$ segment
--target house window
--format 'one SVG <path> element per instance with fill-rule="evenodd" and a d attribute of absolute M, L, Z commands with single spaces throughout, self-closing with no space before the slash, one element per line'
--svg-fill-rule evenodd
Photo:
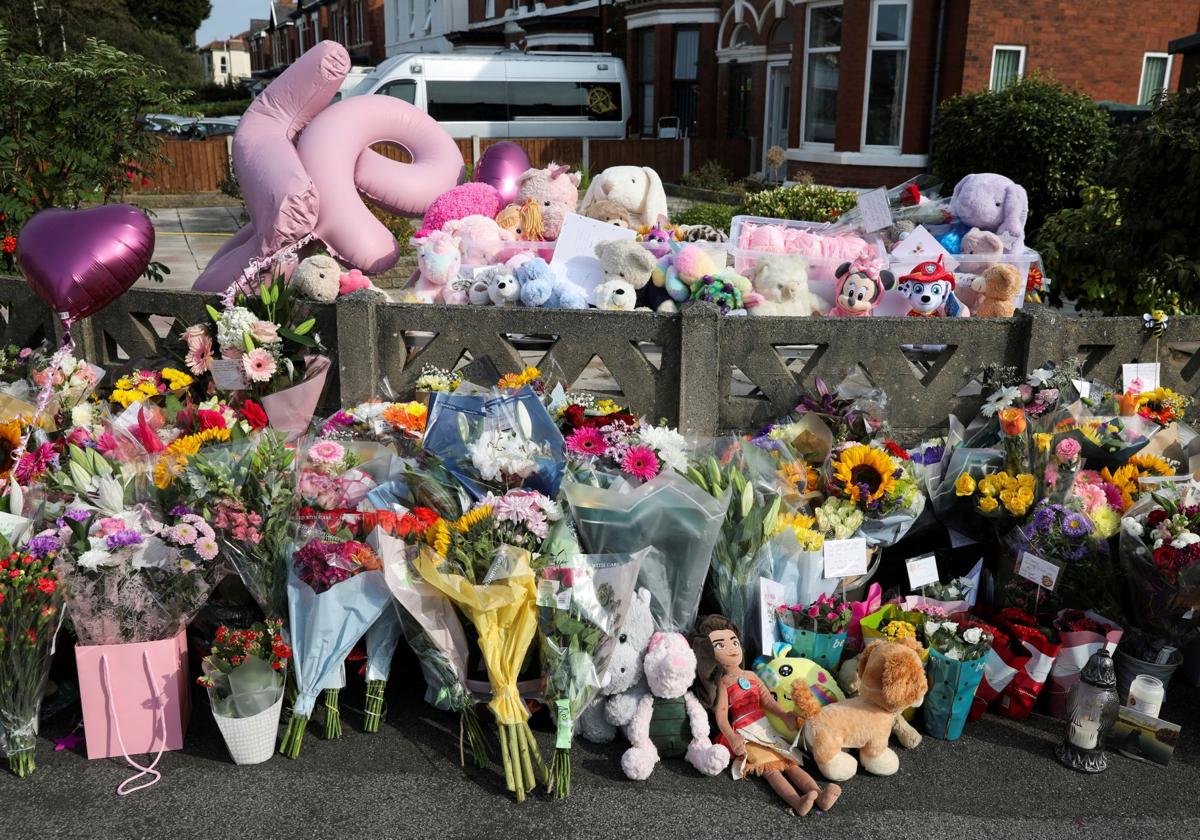
<path fill-rule="evenodd" d="M 776 22 L 770 32 L 769 39 L 769 45 L 773 48 L 786 48 L 790 53 L 794 38 L 794 29 L 790 19 L 785 18 Z"/>
<path fill-rule="evenodd" d="M 1139 92 L 1138 105 L 1145 105 L 1152 104 L 1161 93 L 1169 89 L 1171 72 L 1171 55 L 1164 53 L 1153 53 L 1149 52 L 1144 54 Z"/>
<path fill-rule="evenodd" d="M 752 67 L 742 64 L 730 65 L 729 72 L 729 109 L 727 126 L 729 137 L 744 137 L 748 136 L 752 83 Z"/>
<path fill-rule="evenodd" d="M 220 74 L 224 75 L 228 72 L 227 67 L 227 58 L 223 54 L 220 58 L 219 66 L 219 70 Z"/>
<path fill-rule="evenodd" d="M 639 31 L 637 41 L 638 62 L 637 66 L 639 87 L 638 98 L 641 126 L 640 133 L 645 136 L 654 136 L 655 132 L 654 88 L 655 78 L 655 28 L 647 28 Z"/>
<path fill-rule="evenodd" d="M 310 28 L 312 32 L 312 39 L 314 45 L 321 40 L 319 20 L 319 16 L 317 12 L 313 12 L 310 17 Z"/>
<path fill-rule="evenodd" d="M 424 32 L 427 36 L 431 33 L 432 29 L 433 3 L 434 5 L 435 0 L 428 0 L 426 10 L 424 28 Z"/>
<path fill-rule="evenodd" d="M 699 40 L 699 28 L 676 28 L 674 32 L 673 75 L 673 112 L 678 118 L 682 136 L 691 136 L 695 134 L 697 124 L 699 92 L 698 76 Z"/>
<path fill-rule="evenodd" d="M 806 29 L 805 56 L 805 94 L 803 106 L 803 142 L 808 143 L 833 144 L 835 137 L 839 75 L 839 62 L 842 31 L 842 4 L 809 5 Z"/>
<path fill-rule="evenodd" d="M 410 36 L 415 35 L 416 29 L 416 0 L 409 0 L 408 15 L 408 32 Z"/>
<path fill-rule="evenodd" d="M 736 49 L 750 47 L 753 41 L 752 33 L 749 26 L 743 23 L 739 23 L 734 28 L 729 40 L 728 49 Z"/>
<path fill-rule="evenodd" d="M 485 5 L 485 18 L 490 19 L 496 17 L 496 4 L 495 0 L 486 0 Z"/>
<path fill-rule="evenodd" d="M 1001 90 L 1019 79 L 1023 77 L 1025 68 L 1026 46 L 995 45 L 993 49 L 990 90 Z"/>
<path fill-rule="evenodd" d="M 871 34 L 867 66 L 867 82 L 863 142 L 865 146 L 899 147 L 901 143 L 909 41 L 909 0 L 876 0 L 872 11 Z"/>
<path fill-rule="evenodd" d="M 306 22 L 305 18 L 299 18 L 296 25 L 296 29 L 298 46 L 298 54 L 303 54 L 305 50 L 305 44 Z"/>
<path fill-rule="evenodd" d="M 356 43 L 364 43 L 368 40 L 366 32 L 364 17 L 364 5 L 362 0 L 358 0 L 354 6 Z"/>

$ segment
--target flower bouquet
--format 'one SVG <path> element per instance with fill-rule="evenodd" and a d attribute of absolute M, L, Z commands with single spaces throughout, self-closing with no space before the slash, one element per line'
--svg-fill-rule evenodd
<path fill-rule="evenodd" d="M 980 561 L 970 575 L 956 578 L 946 583 L 938 582 L 922 587 L 922 594 L 906 596 L 900 600 L 900 606 L 905 610 L 931 610 L 935 608 L 944 612 L 946 616 L 969 611 L 975 604 L 979 576 L 982 570 L 982 561 Z"/>
<path fill-rule="evenodd" d="M 565 440 L 569 471 L 575 480 L 603 487 L 604 479 L 596 473 L 621 477 L 630 482 L 643 483 L 666 471 L 685 473 L 688 469 L 687 444 L 680 432 L 665 425 L 657 426 L 621 413 L 610 413 L 583 419 L 567 433 Z"/>
<path fill-rule="evenodd" d="M 884 430 L 887 395 L 882 389 L 876 388 L 860 371 L 846 378 L 835 388 L 831 388 L 825 380 L 819 376 L 814 379 L 814 392 L 804 394 L 794 410 L 798 416 L 813 415 L 822 420 L 830 431 L 836 444 L 849 442 L 868 443 Z"/>
<path fill-rule="evenodd" d="M 192 325 L 181 336 L 187 347 L 186 364 L 194 375 L 210 374 L 217 390 L 252 396 L 260 401 L 274 428 L 294 438 L 306 430 L 318 406 L 331 365 L 315 332 L 316 318 L 304 316 L 305 303 L 293 297 L 290 285 L 280 276 L 260 286 L 255 296 L 239 292 L 223 311 L 207 306 L 212 323 Z"/>
<path fill-rule="evenodd" d="M 491 397 L 438 393 L 429 412 L 424 441 L 425 451 L 440 460 L 445 469 L 477 499 L 492 491 L 502 492 L 519 487 L 534 489 L 554 499 L 562 477 L 565 459 L 563 438 L 541 401 L 532 390 L 525 388 L 518 392 Z"/>
<path fill-rule="evenodd" d="M 1123 520 L 1119 544 L 1119 557 L 1130 598 L 1132 623 L 1152 639 L 1167 640 L 1175 647 L 1181 647 L 1195 631 L 1195 622 L 1188 619 L 1200 606 L 1200 511 L 1195 485 L 1189 485 L 1182 488 L 1163 488 L 1162 492 L 1145 495 L 1127 511 Z"/>
<path fill-rule="evenodd" d="M 930 735 L 945 740 L 955 740 L 960 737 L 977 690 L 983 677 L 986 660 L 993 641 L 993 635 L 985 625 L 974 623 L 964 615 L 961 621 L 931 619 L 924 624 L 924 635 L 929 648 L 928 680 L 929 688 L 923 707 L 924 730 Z"/>
<path fill-rule="evenodd" d="M 49 674 L 55 638 L 63 617 L 63 591 L 54 564 L 61 547 L 58 534 L 51 532 L 33 537 L 25 547 L 16 550 L 7 539 L 0 538 L 0 748 L 7 757 L 9 769 L 18 777 L 26 777 L 35 771 L 35 740 L 39 711 Z"/>
<path fill-rule="evenodd" d="M 297 529 L 290 553 L 287 592 L 297 691 L 291 718 L 279 751 L 292 759 L 299 756 L 305 731 L 320 692 L 326 690 L 326 738 L 341 736 L 340 714 L 338 700 L 342 666 L 347 655 L 389 604 L 391 596 L 384 580 L 380 557 L 369 545 L 351 538 L 342 530 L 324 529 L 311 525 L 302 525 Z"/>
<path fill-rule="evenodd" d="M 569 796 L 571 781 L 571 750 L 574 724 L 599 691 L 617 631 L 621 626 L 637 579 L 641 556 L 596 556 L 576 555 L 541 569 L 539 576 L 537 601 L 543 669 L 546 681 L 544 695 L 556 721 L 555 748 L 550 768 L 549 789 L 558 798 Z"/>
<path fill-rule="evenodd" d="M 489 705 L 498 725 L 506 786 L 521 802 L 536 784 L 535 766 L 546 779 L 546 770 L 528 723 L 529 714 L 517 688 L 517 676 L 537 632 L 536 583 L 528 552 L 504 545 L 496 551 L 490 564 L 485 567 L 478 549 L 467 549 L 459 542 L 458 550 L 446 557 L 439 557 L 435 550 L 425 546 L 415 560 L 416 569 L 429 584 L 440 591 L 455 604 L 475 627 L 491 685 L 493 695 Z"/>
<path fill-rule="evenodd" d="M 218 628 L 210 653 L 200 662 L 204 674 L 196 681 L 207 689 L 214 717 L 235 763 L 240 765 L 261 763 L 269 759 L 274 752 L 278 726 L 282 709 L 286 669 L 291 652 L 281 635 L 282 621 L 270 619 L 264 624 L 256 624 L 247 629 Z"/>
<path fill-rule="evenodd" d="M 862 618 L 860 622 L 864 643 L 869 644 L 872 640 L 894 641 L 904 638 L 912 638 L 922 646 L 921 658 L 924 663 L 928 657 L 928 641 L 925 637 L 925 625 L 931 619 L 946 618 L 945 612 L 937 607 L 924 606 L 909 610 L 896 603 L 883 604 L 878 610 Z"/>
<path fill-rule="evenodd" d="M 984 367 L 980 379 L 988 396 L 981 407 L 979 415 L 966 427 L 961 436 L 963 446 L 969 449 L 989 448 L 999 443 L 1002 436 L 999 417 L 1001 411 L 1016 408 L 1036 432 L 1048 432 L 1057 421 L 1069 416 L 1069 407 L 1079 399 L 1079 392 L 1076 383 L 1083 374 L 1078 359 L 1072 358 L 1060 364 L 1046 364 L 1026 375 L 1018 368 L 993 364 Z"/>
<path fill-rule="evenodd" d="M 782 641 L 790 645 L 796 655 L 813 661 L 827 670 L 836 670 L 844 651 L 852 612 L 849 604 L 832 595 L 821 595 L 812 604 L 784 606 L 778 607 L 776 624 Z"/>
<path fill-rule="evenodd" d="M 1000 610 L 987 624 L 972 617 L 967 622 L 980 627 L 991 635 L 993 640 L 984 665 L 984 675 L 976 692 L 968 720 L 978 720 L 989 705 L 1001 715 L 1020 720 L 1028 717 L 1048 677 L 1060 647 L 1040 626 L 1033 616 L 1017 608 L 1010 607 Z"/>
<path fill-rule="evenodd" d="M 1051 625 L 1061 645 L 1049 675 L 1046 691 L 1050 713 L 1057 718 L 1066 719 L 1069 709 L 1069 698 L 1072 687 L 1079 681 L 1081 671 L 1091 656 L 1101 648 L 1111 645 L 1115 649 L 1124 634 L 1121 627 L 1098 613 L 1073 609 L 1061 610 Z"/>
<path fill-rule="evenodd" d="M 864 514 L 860 534 L 873 546 L 889 546 L 903 538 L 924 509 L 925 498 L 911 470 L 907 457 L 897 457 L 881 446 L 852 443 L 836 448 L 831 452 L 825 468 L 826 487 L 830 496 L 850 503 Z"/>

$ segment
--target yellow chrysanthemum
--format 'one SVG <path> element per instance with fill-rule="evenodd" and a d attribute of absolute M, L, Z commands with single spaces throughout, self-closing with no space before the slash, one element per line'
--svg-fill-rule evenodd
<path fill-rule="evenodd" d="M 422 403 L 414 401 L 406 403 L 395 403 L 385 408 L 382 414 L 382 419 L 394 429 L 412 432 L 423 432 L 426 424 L 428 411 L 426 406 Z"/>
<path fill-rule="evenodd" d="M 772 536 L 779 534 L 787 530 L 791 530 L 796 534 L 798 541 L 802 542 L 807 537 L 801 532 L 810 531 L 816 522 L 815 518 L 798 512 L 781 513 L 777 518 L 772 532 Z"/>
<path fill-rule="evenodd" d="M 796 536 L 799 544 L 803 550 L 813 552 L 823 550 L 824 536 L 821 532 L 810 529 L 800 529 L 796 531 Z"/>
<path fill-rule="evenodd" d="M 110 397 L 111 402 L 118 404 L 123 408 L 127 408 L 134 403 L 140 402 L 146 399 L 148 395 L 138 390 L 126 389 L 114 390 Z"/>
<path fill-rule="evenodd" d="M 624 408 L 610 399 L 603 399 L 596 402 L 594 407 L 597 414 L 605 415 L 622 412 Z"/>
<path fill-rule="evenodd" d="M 191 386 L 194 381 L 193 377 L 182 371 L 172 368 L 164 368 L 161 374 L 171 390 L 180 390 Z"/>
<path fill-rule="evenodd" d="M 892 641 L 897 641 L 907 638 L 916 638 L 916 630 L 913 624 L 902 620 L 893 620 L 883 627 L 883 634 L 886 639 Z"/>
<path fill-rule="evenodd" d="M 833 461 L 833 478 L 841 484 L 843 497 L 857 504 L 869 504 L 884 498 L 896 488 L 893 474 L 897 468 L 892 458 L 884 452 L 867 445 L 858 444 L 843 450 Z"/>
<path fill-rule="evenodd" d="M 967 472 L 963 472 L 959 476 L 954 485 L 955 489 L 955 494 L 960 497 L 973 495 L 977 489 L 977 484 L 973 477 Z"/>

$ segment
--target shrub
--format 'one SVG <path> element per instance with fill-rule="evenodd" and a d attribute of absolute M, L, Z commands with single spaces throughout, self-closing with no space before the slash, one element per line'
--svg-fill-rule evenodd
<path fill-rule="evenodd" d="M 711 159 L 706 161 L 698 168 L 683 174 L 680 178 L 681 185 L 686 187 L 716 192 L 723 192 L 735 189 L 732 172 L 723 166 L 720 162 Z"/>
<path fill-rule="evenodd" d="M 180 115 L 206 117 L 239 116 L 243 114 L 250 105 L 251 100 L 247 99 L 230 101 L 212 101 L 196 102 L 183 105 L 179 111 Z"/>
<path fill-rule="evenodd" d="M 168 89 L 162 70 L 92 39 L 80 51 L 68 51 L 61 59 L 29 54 L 11 55 L 6 32 L 0 27 L 0 87 L 5 93 L 5 105 L 0 114 L 0 237 L 12 236 L 31 215 L 46 207 L 77 208 L 81 202 L 105 203 L 120 195 L 126 182 L 146 177 L 148 172 L 164 162 L 161 134 L 136 130 L 136 117 L 145 113 L 177 111 L 178 102 Z M 0 257 L 11 264 L 10 252 Z"/>
<path fill-rule="evenodd" d="M 1052 278 L 1051 297 L 1057 303 L 1070 299 L 1085 309 L 1096 309 L 1108 314 L 1137 315 L 1156 307 L 1177 313 L 1200 313 L 1200 206 L 1195 199 L 1200 193 L 1200 88 L 1193 88 L 1160 101 L 1146 120 L 1120 129 L 1117 134 L 1119 153 L 1104 175 L 1101 185 L 1089 185 L 1081 190 L 1082 208 L 1063 210 L 1048 219 L 1034 239 L 1034 245 L 1041 251 L 1048 276 Z"/>
<path fill-rule="evenodd" d="M 1036 223 L 1064 207 L 1076 206 L 1080 182 L 1094 183 L 1112 154 L 1112 131 L 1109 116 L 1085 94 L 1068 90 L 1063 85 L 1037 77 L 1019 80 L 1000 91 L 981 91 L 958 96 L 940 105 L 932 139 L 932 172 L 945 182 L 947 193 L 962 177 L 973 172 L 994 172 L 1007 176 L 1023 186 L 1029 195 L 1030 219 Z"/>
<path fill-rule="evenodd" d="M 839 190 L 831 187 L 798 184 L 793 186 L 781 187 L 752 194 L 746 197 L 747 212 L 752 215 L 792 220 L 822 222 L 832 221 L 857 205 L 857 193 L 852 190 Z"/>
<path fill-rule="evenodd" d="M 683 225 L 708 225 L 728 233 L 733 216 L 745 213 L 745 208 L 735 205 L 711 203 L 698 203 L 672 216 L 672 223 Z"/>

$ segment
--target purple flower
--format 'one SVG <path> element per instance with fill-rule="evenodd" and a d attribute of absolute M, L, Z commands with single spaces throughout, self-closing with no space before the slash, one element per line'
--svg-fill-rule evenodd
<path fill-rule="evenodd" d="M 64 512 L 64 516 L 69 519 L 76 522 L 85 522 L 90 518 L 91 514 L 85 509 L 78 508 L 74 509 L 69 509 Z"/>
<path fill-rule="evenodd" d="M 1054 512 L 1046 506 L 1038 507 L 1031 525 L 1035 533 L 1048 531 L 1054 523 L 1055 519 Z"/>
<path fill-rule="evenodd" d="M 1072 512 L 1065 517 L 1062 524 L 1062 529 L 1064 534 L 1070 537 L 1082 537 L 1091 534 L 1094 528 L 1093 524 L 1087 517 L 1080 513 Z"/>
<path fill-rule="evenodd" d="M 178 504 L 170 510 L 170 517 L 177 518 L 194 514 L 194 510 L 188 506 L 183 504 Z"/>
<path fill-rule="evenodd" d="M 26 551 L 33 556 L 43 559 L 53 552 L 60 550 L 62 546 L 61 540 L 54 534 L 49 532 L 45 532 L 33 536 L 26 545 Z"/>
<path fill-rule="evenodd" d="M 136 531 L 131 529 L 124 529 L 108 536 L 106 539 L 106 547 L 111 551 L 116 551 L 125 548 L 140 545 L 143 541 L 142 535 Z"/>
<path fill-rule="evenodd" d="M 321 430 L 321 435 L 327 435 L 337 431 L 341 428 L 353 425 L 354 419 L 350 415 L 343 411 L 339 410 L 326 421 Z"/>
<path fill-rule="evenodd" d="M 938 444 L 928 447 L 914 454 L 913 459 L 916 463 L 927 466 L 940 463 L 944 455 L 945 447 L 945 443 L 938 443 Z"/>

